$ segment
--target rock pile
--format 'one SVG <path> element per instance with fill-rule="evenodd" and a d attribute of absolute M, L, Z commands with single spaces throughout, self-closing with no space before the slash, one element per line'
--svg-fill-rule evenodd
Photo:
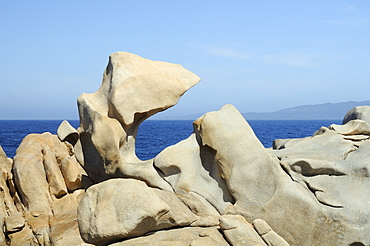
<path fill-rule="evenodd" d="M 135 141 L 139 125 L 147 118 L 174 105 L 187 90 L 199 82 L 200 78 L 179 65 L 149 60 L 125 52 L 111 54 L 99 91 L 91 94 L 82 94 L 78 100 L 80 126 L 76 130 L 66 121 L 60 125 L 57 136 L 48 133 L 28 135 L 21 144 L 13 161 L 0 148 L 0 222 L 3 228 L 0 232 L 0 245 L 235 245 L 270 245 L 274 246 L 293 245 L 370 245 L 370 208 L 369 203 L 370 181 L 370 142 L 369 107 L 358 107 L 348 112 L 342 124 L 321 128 L 310 137 L 299 139 L 283 139 L 275 140 L 271 149 L 264 149 L 249 125 L 235 107 L 227 104 L 218 111 L 207 113 L 193 123 L 194 131 L 187 139 L 165 149 L 151 160 L 141 161 L 135 154 Z"/>

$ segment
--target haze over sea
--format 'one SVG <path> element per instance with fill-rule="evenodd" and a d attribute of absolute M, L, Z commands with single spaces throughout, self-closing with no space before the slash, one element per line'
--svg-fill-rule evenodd
<path fill-rule="evenodd" d="M 136 152 L 138 157 L 143 160 L 153 158 L 161 151 L 165 148 L 189 137 L 193 131 L 192 120 L 147 120 L 142 123 L 139 129 L 136 144 Z M 341 124 L 341 120 L 249 120 L 248 122 L 263 145 L 267 148 L 271 147 L 274 139 L 299 138 L 310 136 L 322 126 L 328 126 L 332 124 Z M 16 150 L 24 137 L 32 133 L 38 133 L 49 132 L 56 134 L 57 129 L 62 120 L 0 120 L 0 144 L 8 157 L 14 158 Z M 71 120 L 70 122 L 73 127 L 77 128 L 79 125 L 79 120 Z"/>

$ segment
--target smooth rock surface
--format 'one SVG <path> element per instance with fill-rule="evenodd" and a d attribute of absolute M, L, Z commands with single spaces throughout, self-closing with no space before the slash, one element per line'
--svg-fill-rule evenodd
<path fill-rule="evenodd" d="M 78 218 L 79 228 L 83 239 L 87 242 L 95 244 L 104 244 L 111 243 L 122 240 L 126 238 L 141 236 L 148 232 L 179 226 L 185 226 L 189 225 L 196 220 L 196 216 L 172 193 L 162 191 L 148 187 L 144 182 L 133 179 L 111 179 L 92 186 L 87 190 L 80 203 L 78 209 Z"/>
<path fill-rule="evenodd" d="M 209 151 L 199 145 L 196 134 L 192 134 L 189 138 L 165 149 L 155 157 L 155 166 L 160 169 L 163 174 L 163 178 L 171 185 L 176 193 L 187 197 L 189 192 L 201 196 L 222 214 L 230 204 L 234 201 L 227 188 L 224 180 L 220 178 L 219 171 L 214 161 L 209 158 Z M 211 153 L 212 157 L 214 160 L 214 153 Z M 181 155 L 181 159 L 177 157 Z"/>
<path fill-rule="evenodd" d="M 99 182 L 111 177 L 130 177 L 143 180 L 151 186 L 171 191 L 167 183 L 161 179 L 152 166 L 152 162 L 142 162 L 135 156 L 135 140 L 140 123 L 155 113 L 162 111 L 176 104 L 181 96 L 191 87 L 198 83 L 200 78 L 180 65 L 157 61 L 152 61 L 127 52 L 118 52 L 110 55 L 108 64 L 103 76 L 103 83 L 97 92 L 89 94 L 83 93 L 78 99 L 78 104 L 80 120 L 80 126 L 78 130 L 80 134 L 80 139 L 77 143 L 75 149 L 78 160 L 82 164 L 92 180 Z M 137 169 L 145 164 L 146 168 Z"/>
<path fill-rule="evenodd" d="M 186 246 L 190 245 L 195 246 L 227 246 L 229 245 L 223 237 L 221 233 L 214 227 L 205 228 L 199 227 L 192 227 L 190 228 L 181 228 L 170 230 L 162 230 L 149 235 L 144 236 L 139 238 L 130 239 L 122 242 L 111 244 L 111 246 L 144 246 L 148 245 L 163 246 L 174 246 L 172 245 L 181 246 Z"/>
<path fill-rule="evenodd" d="M 242 204 L 251 210 L 258 211 L 270 200 L 274 193 L 274 187 L 277 180 L 275 177 L 283 173 L 278 162 L 275 161 L 264 148 L 257 138 L 249 125 L 233 105 L 226 105 L 219 111 L 211 112 L 206 114 L 193 123 L 195 124 L 203 146 L 207 146 L 215 151 L 215 160 L 220 171 L 220 175 L 225 181 L 229 191 L 235 200 L 236 206 Z M 263 190 L 257 187 L 265 187 Z M 263 178 L 268 175 L 269 179 Z"/>
<path fill-rule="evenodd" d="M 57 130 L 57 134 L 58 138 L 62 141 L 66 141 L 72 144 L 73 146 L 76 143 L 79 137 L 79 134 L 77 130 L 73 127 L 72 127 L 68 121 L 64 120 L 60 125 Z"/>
<path fill-rule="evenodd" d="M 345 124 L 352 120 L 356 120 L 357 119 L 362 120 L 370 124 L 370 106 L 357 106 L 348 111 L 344 117 L 342 124 L 344 125 Z"/>
<path fill-rule="evenodd" d="M 329 126 L 329 129 L 333 130 L 338 133 L 344 135 L 357 135 L 362 134 L 369 135 L 370 133 L 370 126 L 368 122 L 359 119 L 355 119 L 355 120 L 348 121 L 348 122 L 342 125 L 339 125 L 333 124 Z"/>

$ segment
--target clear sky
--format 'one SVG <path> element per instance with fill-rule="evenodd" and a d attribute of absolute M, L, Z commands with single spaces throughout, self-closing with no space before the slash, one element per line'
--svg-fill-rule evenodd
<path fill-rule="evenodd" d="M 78 119 L 76 99 L 83 92 L 91 93 L 98 89 L 110 54 L 117 51 L 128 51 L 149 59 L 178 63 L 201 77 L 202 81 L 185 94 L 178 104 L 169 110 L 166 115 L 184 115 L 215 110 L 230 102 L 242 112 L 267 112 L 300 105 L 370 100 L 370 1 L 366 0 L 256 1 L 210 1 L 178 0 L 85 1 L 20 1 L 0 0 L 0 119 Z"/>

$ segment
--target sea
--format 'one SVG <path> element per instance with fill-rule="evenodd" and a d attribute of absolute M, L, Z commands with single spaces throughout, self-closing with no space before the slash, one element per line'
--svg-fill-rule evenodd
<path fill-rule="evenodd" d="M 153 158 L 165 148 L 189 137 L 193 131 L 192 120 L 146 120 L 140 125 L 136 142 L 136 154 L 141 160 L 145 160 Z M 301 138 L 310 136 L 322 126 L 328 126 L 332 124 L 341 124 L 341 120 L 249 120 L 248 122 L 263 145 L 267 148 L 272 147 L 273 139 L 282 139 Z M 62 120 L 0 120 L 0 144 L 8 157 L 13 158 L 19 145 L 25 136 L 32 133 L 39 133 L 48 132 L 55 134 Z M 79 124 L 79 120 L 68 120 L 73 127 L 78 128 Z"/>

